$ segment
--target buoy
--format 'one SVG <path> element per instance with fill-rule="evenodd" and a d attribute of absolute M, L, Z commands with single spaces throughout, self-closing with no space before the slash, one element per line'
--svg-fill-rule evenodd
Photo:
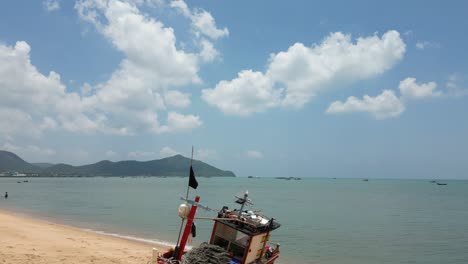
<path fill-rule="evenodd" d="M 178 209 L 178 213 L 179 217 L 183 218 L 183 219 L 188 217 L 190 211 L 189 207 L 185 204 L 181 204 Z"/>

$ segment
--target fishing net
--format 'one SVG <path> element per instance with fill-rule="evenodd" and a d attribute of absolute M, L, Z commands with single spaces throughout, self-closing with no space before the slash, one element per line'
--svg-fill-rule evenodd
<path fill-rule="evenodd" d="M 198 248 L 194 248 L 185 254 L 182 258 L 181 264 L 230 264 L 230 261 L 226 251 L 223 248 L 216 245 L 212 245 L 204 242 Z"/>

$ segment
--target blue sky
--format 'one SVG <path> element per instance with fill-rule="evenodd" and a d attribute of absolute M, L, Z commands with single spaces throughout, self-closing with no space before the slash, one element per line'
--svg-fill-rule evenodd
<path fill-rule="evenodd" d="M 214 1 L 124 0 L 36 1 L 16 0 L 1 2 L 0 16 L 0 149 L 11 150 L 30 162 L 63 162 L 77 165 L 108 159 L 113 161 L 130 159 L 145 160 L 157 159 L 179 153 L 188 156 L 193 144 L 196 158 L 243 176 L 252 175 L 260 176 L 414 178 L 468 178 L 468 70 L 466 1 L 390 1 L 386 2 L 366 1 Z"/>

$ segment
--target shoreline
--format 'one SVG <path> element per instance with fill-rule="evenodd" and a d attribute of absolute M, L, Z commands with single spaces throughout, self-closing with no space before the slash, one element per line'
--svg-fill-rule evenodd
<path fill-rule="evenodd" d="M 149 240 L 141 239 L 134 237 L 120 235 L 79 228 L 19 214 L 13 211 L 0 209 L 0 263 L 16 264 L 25 263 L 99 263 L 106 264 L 114 263 L 145 264 L 151 260 L 152 250 L 154 248 L 161 252 L 170 246 L 163 246 Z"/>

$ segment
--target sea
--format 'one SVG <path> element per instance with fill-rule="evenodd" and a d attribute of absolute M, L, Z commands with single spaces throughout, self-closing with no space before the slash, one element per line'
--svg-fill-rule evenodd
<path fill-rule="evenodd" d="M 251 208 L 276 219 L 282 226 L 271 234 L 271 241 L 281 243 L 281 255 L 278 263 L 343 264 L 410 263 L 431 264 L 468 264 L 468 181 L 458 180 L 443 180 L 448 185 L 438 185 L 427 180 L 417 180 L 371 179 L 367 182 L 360 179 L 330 179 L 304 178 L 300 180 L 289 180 L 270 178 L 199 178 L 197 190 L 190 189 L 189 197 L 201 196 L 200 203 L 213 210 L 199 210 L 197 216 L 215 217 L 218 210 L 225 206 L 239 208 L 235 202 L 235 196 L 247 191 L 253 203 Z M 2 178 L 0 180 L 0 194 L 9 193 L 9 199 L 0 198 L 0 209 L 11 211 L 20 215 L 37 218 L 120 237 L 170 246 L 176 243 L 181 221 L 177 214 L 179 206 L 187 190 L 187 178 L 157 177 L 27 178 Z M 194 247 L 210 238 L 213 220 L 197 220 L 197 236 L 190 245 Z"/>

